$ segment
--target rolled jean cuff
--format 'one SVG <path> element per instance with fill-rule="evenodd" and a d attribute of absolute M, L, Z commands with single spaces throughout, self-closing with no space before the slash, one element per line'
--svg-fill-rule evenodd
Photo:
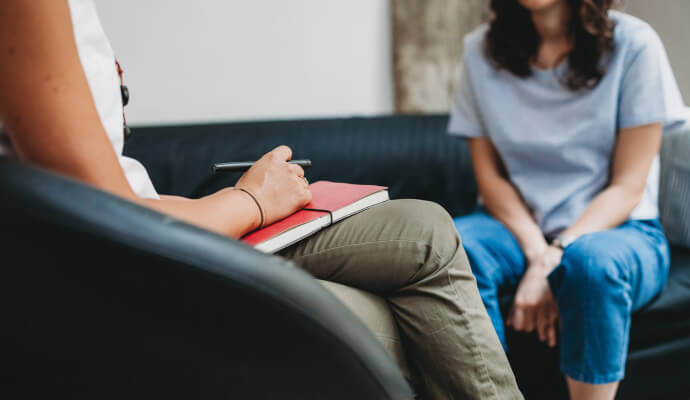
<path fill-rule="evenodd" d="M 594 374 L 590 372 L 583 372 L 575 369 L 571 369 L 565 365 L 561 365 L 561 372 L 568 377 L 576 381 L 594 385 L 612 383 L 620 381 L 624 378 L 625 374 L 624 369 L 612 373 L 604 374 Z"/>

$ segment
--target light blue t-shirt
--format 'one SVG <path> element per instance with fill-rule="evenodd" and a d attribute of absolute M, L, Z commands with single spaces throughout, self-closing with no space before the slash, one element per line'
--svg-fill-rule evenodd
<path fill-rule="evenodd" d="M 448 127 L 448 133 L 471 138 L 489 137 L 503 160 L 509 179 L 518 190 L 544 233 L 548 235 L 556 234 L 574 223 L 597 194 L 605 188 L 608 182 L 617 133 L 620 129 L 661 122 L 667 131 L 687 117 L 685 107 L 661 40 L 650 26 L 637 18 L 613 10 L 610 14 L 616 24 L 614 32 L 615 49 L 608 56 L 607 72 L 597 87 L 573 92 L 564 87 L 558 77 L 566 71 L 567 61 L 553 70 L 533 70 L 532 77 L 520 78 L 504 69 L 496 70 L 484 54 L 484 39 L 489 26 L 483 25 L 465 37 L 464 68 Z M 642 200 L 630 216 L 634 219 L 652 219 L 658 217 L 659 160 L 658 155 L 651 168 Z"/>

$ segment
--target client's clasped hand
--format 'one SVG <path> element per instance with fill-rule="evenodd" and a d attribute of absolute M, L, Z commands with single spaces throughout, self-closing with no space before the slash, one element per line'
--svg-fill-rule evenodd
<path fill-rule="evenodd" d="M 561 262 L 563 252 L 560 248 L 553 246 L 548 246 L 534 260 L 528 260 L 528 268 L 518 287 L 514 302 L 508 318 L 506 324 L 518 331 L 530 332 L 536 329 L 540 340 L 546 343 L 551 347 L 555 347 L 557 340 L 557 324 L 559 316 L 557 304 L 548 283 L 547 277 Z"/>

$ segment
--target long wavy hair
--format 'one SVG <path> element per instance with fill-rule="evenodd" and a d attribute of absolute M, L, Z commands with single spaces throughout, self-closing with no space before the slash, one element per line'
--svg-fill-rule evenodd
<path fill-rule="evenodd" d="M 568 71 L 560 77 L 565 87 L 573 91 L 595 88 L 606 73 L 606 65 L 604 59 L 614 46 L 613 34 L 614 22 L 609 18 L 608 11 L 614 6 L 615 0 L 566 0 L 570 10 L 569 36 L 573 42 L 573 48 L 568 55 Z M 518 0 L 490 0 L 493 16 L 487 36 L 486 49 L 487 56 L 497 68 L 507 70 L 519 77 L 525 78 L 531 75 L 530 63 L 537 55 L 541 40 L 532 21 L 530 11 L 519 4 Z"/>

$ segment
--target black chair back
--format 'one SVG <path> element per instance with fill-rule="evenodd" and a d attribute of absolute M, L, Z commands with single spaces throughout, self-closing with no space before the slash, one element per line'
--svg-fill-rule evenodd
<path fill-rule="evenodd" d="M 239 243 L 194 227 L 71 180 L 9 159 L 0 158 L 0 372 L 0 398 L 29 398 L 46 394 L 60 398 L 130 398 L 173 397 L 202 398 L 397 399 L 413 398 L 412 392 L 388 354 L 356 317 L 307 274 L 281 258 L 261 254 Z"/>

